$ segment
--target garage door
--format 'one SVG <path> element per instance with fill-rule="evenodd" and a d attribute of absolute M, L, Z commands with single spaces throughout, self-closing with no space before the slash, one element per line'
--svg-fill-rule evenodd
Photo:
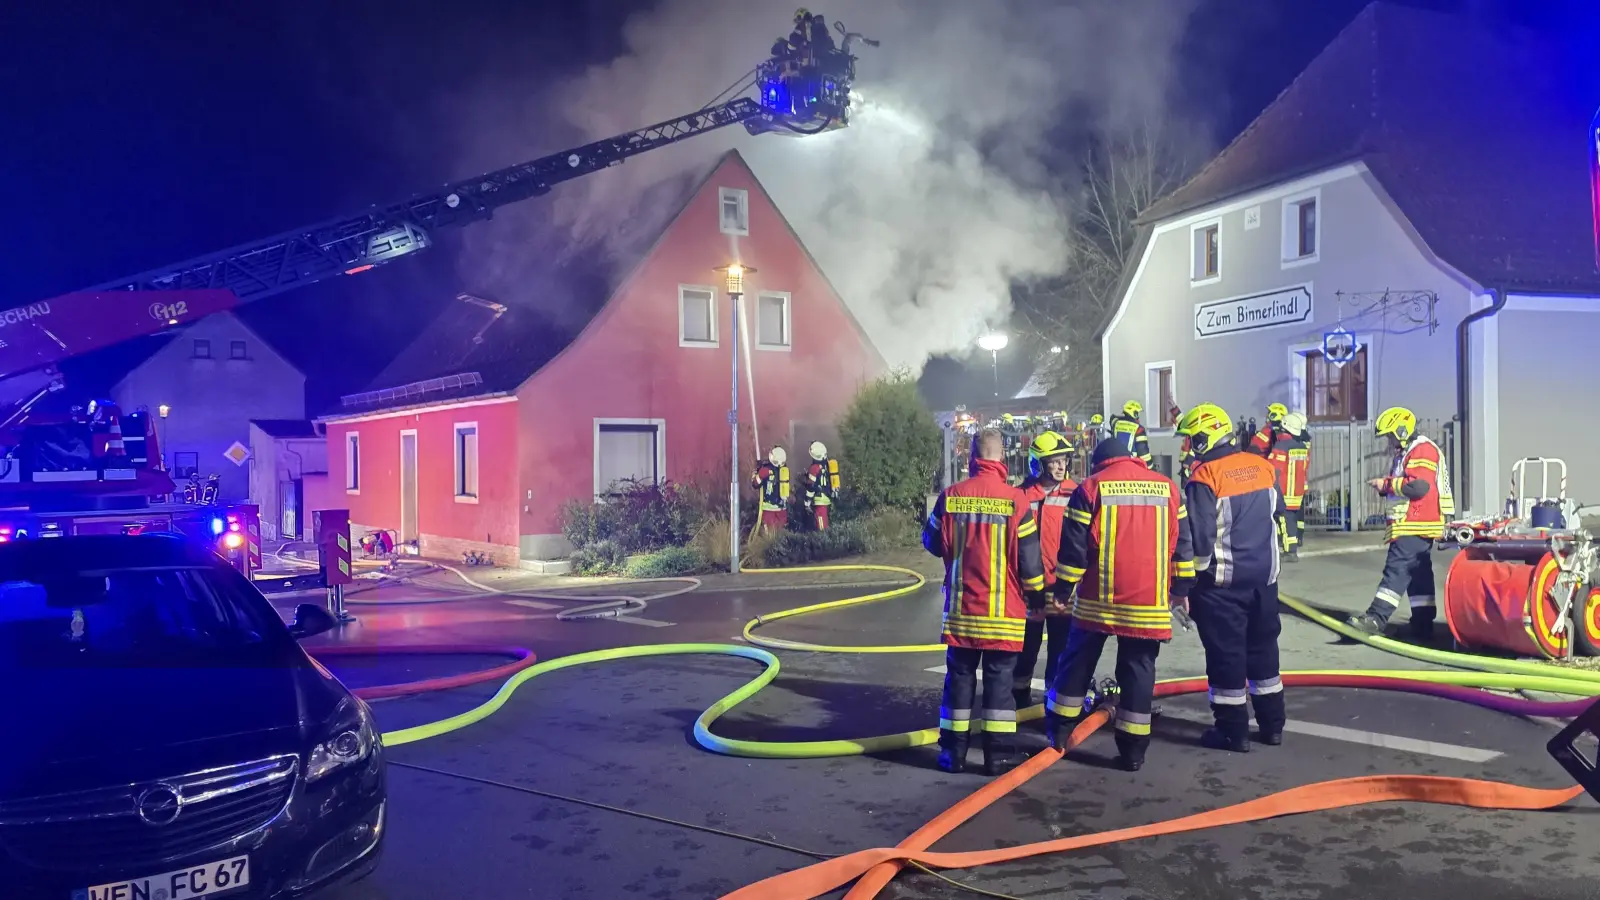
<path fill-rule="evenodd" d="M 1577 370 L 1564 368 L 1591 357 L 1600 338 L 1600 314 L 1576 315 L 1566 312 L 1507 310 L 1499 314 L 1499 427 L 1500 450 L 1499 497 L 1508 491 L 1510 467 L 1520 458 L 1543 456 L 1564 459 L 1569 467 L 1568 495 L 1586 504 L 1600 503 L 1600 459 L 1593 451 L 1600 439 L 1600 421 L 1595 418 L 1582 377 L 1572 378 Z M 1541 485 L 1537 474 L 1532 472 L 1533 483 L 1523 488 L 1525 494 L 1537 493 Z M 1553 476 L 1550 493 L 1558 491 Z"/>
<path fill-rule="evenodd" d="M 599 423 L 597 432 L 596 493 L 601 496 L 614 493 L 616 483 L 632 480 L 659 484 L 662 474 L 659 469 L 661 457 L 660 424 L 637 424 Z"/>

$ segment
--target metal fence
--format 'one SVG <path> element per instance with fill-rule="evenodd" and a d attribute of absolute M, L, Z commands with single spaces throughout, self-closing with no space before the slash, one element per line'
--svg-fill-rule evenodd
<path fill-rule="evenodd" d="M 1386 440 L 1376 437 L 1371 423 L 1353 423 L 1347 425 L 1311 425 L 1311 456 L 1302 515 L 1307 527 L 1329 530 L 1381 530 L 1385 527 L 1387 503 L 1365 484 L 1368 480 L 1388 475 L 1394 459 Z M 1418 420 L 1418 430 L 1438 442 L 1454 477 L 1455 447 L 1453 423 L 1442 420 Z"/>

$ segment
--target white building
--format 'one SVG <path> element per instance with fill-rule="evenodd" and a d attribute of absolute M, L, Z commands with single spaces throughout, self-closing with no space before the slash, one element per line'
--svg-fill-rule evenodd
<path fill-rule="evenodd" d="M 1600 98 L 1592 65 L 1561 47 L 1485 28 L 1457 17 L 1376 3 L 1360 14 L 1242 134 L 1195 177 L 1144 213 L 1138 265 L 1126 275 L 1120 304 L 1102 332 L 1105 405 L 1114 411 L 1130 398 L 1143 402 L 1156 453 L 1177 454 L 1168 407 L 1215 401 L 1239 419 L 1260 418 L 1275 400 L 1305 413 L 1317 428 L 1311 490 L 1325 525 L 1370 525 L 1380 511 L 1361 482 L 1387 463 L 1372 437 L 1370 422 L 1387 405 L 1410 406 L 1451 457 L 1458 504 L 1477 512 L 1500 508 L 1512 461 L 1529 456 L 1564 457 L 1572 466 L 1571 491 L 1582 501 L 1600 503 L 1600 462 L 1591 451 L 1600 433 L 1587 387 L 1588 358 L 1600 351 L 1600 293 L 1589 169 L 1597 135 L 1589 128 Z M 1340 367 L 1324 355 L 1324 342 L 1352 341 L 1353 357 Z"/>

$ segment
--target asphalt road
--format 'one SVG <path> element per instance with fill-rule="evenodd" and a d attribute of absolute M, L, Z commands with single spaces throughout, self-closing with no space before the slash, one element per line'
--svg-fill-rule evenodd
<path fill-rule="evenodd" d="M 391 809 L 385 861 L 372 878 L 333 894 L 334 900 L 410 900 L 414 898 L 710 898 L 828 854 L 892 845 L 981 784 L 982 776 L 941 774 L 929 748 L 874 758 L 774 761 L 727 758 L 695 745 L 691 724 L 705 707 L 760 671 L 750 660 L 709 656 L 616 662 L 554 672 L 530 682 L 499 714 L 460 732 L 390 750 Z M 963 883 L 1013 897 L 1190 898 L 1367 898 L 1384 895 L 1532 898 L 1600 896 L 1600 815 L 1586 798 L 1568 810 L 1533 814 L 1393 804 L 1279 819 L 951 873 Z M 937 849 L 980 849 L 1158 821 L 1325 779 L 1379 773 L 1462 775 L 1551 788 L 1571 783 L 1543 749 L 1555 726 L 1430 698 L 1366 691 L 1300 690 L 1288 695 L 1294 726 L 1284 745 L 1231 756 L 1195 746 L 1207 714 L 1203 696 L 1165 700 L 1146 768 L 1132 775 L 1109 767 L 1112 739 L 1104 733 L 951 835 Z M 362 594 L 365 599 L 435 599 L 435 603 L 363 604 L 344 639 L 397 650 L 408 643 L 522 644 L 546 658 L 608 646 L 687 641 L 730 642 L 752 615 L 863 592 L 856 589 L 693 593 L 655 603 L 640 616 L 665 625 L 554 621 L 552 603 L 403 589 Z M 937 716 L 941 654 L 865 654 L 783 653 L 780 680 L 723 719 L 716 730 L 729 737 L 780 740 L 856 737 L 928 727 Z M 938 597 L 931 588 L 911 597 L 767 627 L 772 635 L 800 640 L 853 644 L 933 642 L 937 635 Z M 1285 616 L 1285 668 L 1395 668 L 1414 664 L 1336 640 L 1313 625 Z M 402 681 L 493 665 L 489 657 L 334 657 L 329 664 L 353 685 Z M 487 685 L 375 704 L 385 730 L 436 719 L 468 708 L 494 692 Z M 978 895 L 908 872 L 881 895 L 887 898 L 952 898 Z M 1180 633 L 1160 658 L 1163 678 L 1201 673 L 1198 640 Z M 1024 741 L 1042 747 L 1043 737 L 1025 728 Z"/>

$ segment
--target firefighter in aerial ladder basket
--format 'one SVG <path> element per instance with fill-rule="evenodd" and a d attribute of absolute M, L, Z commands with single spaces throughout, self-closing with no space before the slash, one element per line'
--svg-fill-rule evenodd
<path fill-rule="evenodd" d="M 828 529 L 831 506 L 837 498 L 840 486 L 839 467 L 837 461 L 829 457 L 826 446 L 820 440 L 810 444 L 809 453 L 811 461 L 806 470 L 803 503 L 814 528 L 819 532 Z"/>
<path fill-rule="evenodd" d="M 1417 431 L 1416 416 L 1408 409 L 1395 407 L 1382 411 L 1375 424 L 1376 436 L 1387 439 L 1394 456 L 1389 474 L 1367 483 L 1391 504 L 1387 528 L 1388 551 L 1380 583 L 1366 613 L 1350 618 L 1349 625 L 1369 634 L 1380 634 L 1403 599 L 1409 599 L 1412 639 L 1425 642 L 1431 639 L 1436 616 L 1435 579 L 1432 564 L 1433 540 L 1443 535 L 1446 524 L 1456 512 L 1447 464 L 1438 445 Z"/>
<path fill-rule="evenodd" d="M 1029 475 L 1020 486 L 1038 523 L 1041 551 L 1045 564 L 1045 590 L 1049 590 L 1055 582 L 1054 562 L 1059 551 L 1064 516 L 1070 499 L 1077 486 L 1068 473 L 1074 447 L 1063 436 L 1047 430 L 1034 439 L 1029 451 Z M 1014 693 L 1018 710 L 1032 705 L 1032 679 L 1042 645 L 1047 645 L 1044 681 L 1047 688 L 1053 681 L 1059 657 L 1065 647 L 1070 621 L 1070 605 L 1048 598 L 1038 609 L 1029 609 L 1024 645 L 1018 658 L 1013 679 Z"/>
<path fill-rule="evenodd" d="M 780 446 L 773 446 L 764 460 L 758 460 L 752 476 L 752 484 L 758 493 L 761 513 L 758 526 L 761 531 L 771 534 L 780 533 L 786 529 L 791 486 L 790 471 L 786 464 L 786 451 Z"/>
<path fill-rule="evenodd" d="M 106 400 L 91 400 L 88 405 L 86 411 L 91 433 L 91 454 L 98 461 L 125 461 L 126 453 L 121 426 L 122 415 L 119 407 L 113 402 Z"/>
<path fill-rule="evenodd" d="M 1272 403 L 1267 407 L 1266 424 L 1251 436 L 1249 446 L 1250 451 L 1264 457 L 1269 457 L 1282 430 L 1282 424 L 1289 411 L 1284 403 Z"/>
<path fill-rule="evenodd" d="M 1140 420 L 1143 408 L 1139 401 L 1128 401 L 1124 406 L 1122 412 L 1113 416 L 1109 422 L 1110 437 L 1121 441 L 1131 454 L 1147 464 L 1152 460 L 1147 434 Z"/>

